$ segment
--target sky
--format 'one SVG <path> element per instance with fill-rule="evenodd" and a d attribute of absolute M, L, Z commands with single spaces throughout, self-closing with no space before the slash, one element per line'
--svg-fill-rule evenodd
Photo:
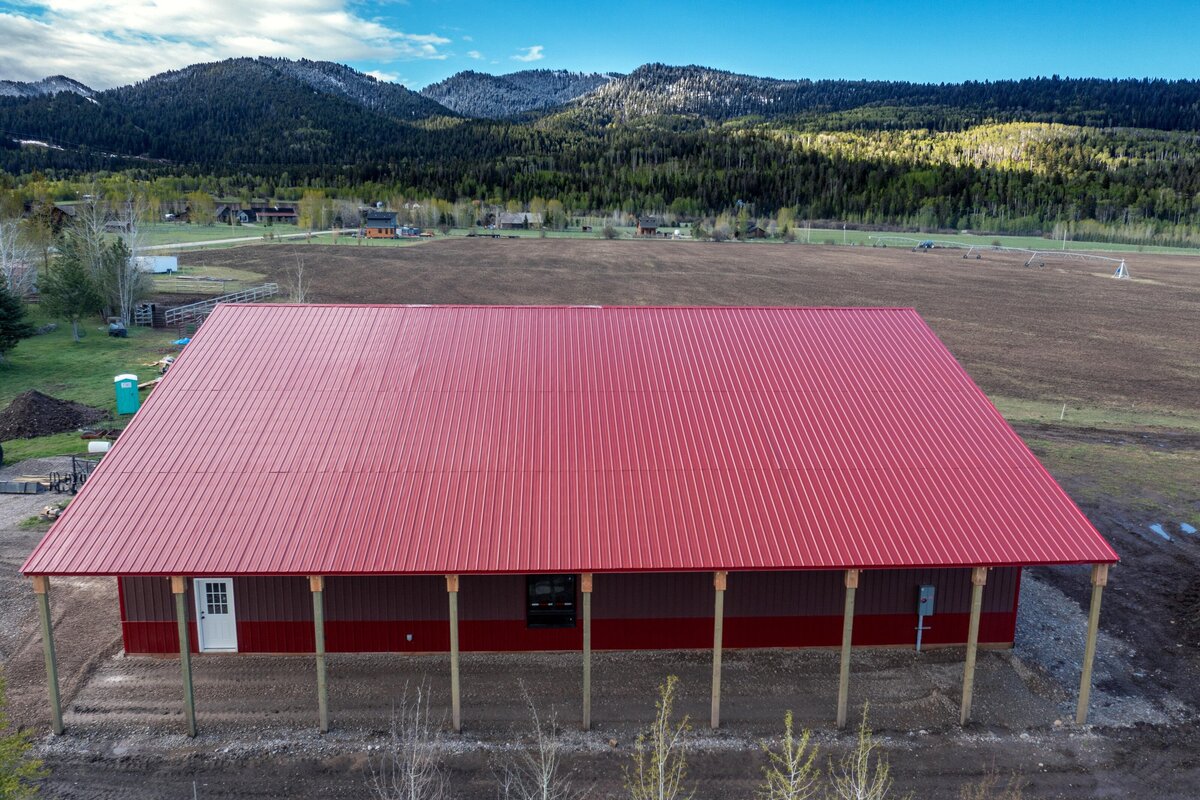
<path fill-rule="evenodd" d="M 499 74 L 530 68 L 627 73 L 643 63 L 696 64 L 769 77 L 871 79 L 950 82 L 1035 76 L 1200 78 L 1200 0 L 1156 0 L 1146 3 L 1111 0 L 976 0 L 761 0 L 748 4 L 728 2 L 648 3 L 437 0 L 73 0 L 0 0 L 0 79 L 31 80 L 62 73 L 100 90 L 199 62 L 260 55 L 335 61 L 416 89 L 467 69 Z"/>

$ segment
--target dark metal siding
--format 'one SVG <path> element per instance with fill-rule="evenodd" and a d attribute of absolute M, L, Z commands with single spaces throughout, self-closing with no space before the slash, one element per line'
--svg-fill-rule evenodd
<path fill-rule="evenodd" d="M 235 612 L 239 621 L 312 621 L 312 601 L 307 578 L 300 577 L 272 576 L 268 577 L 237 577 L 233 579 Z"/>
<path fill-rule="evenodd" d="M 807 571 L 803 572 L 736 572 L 729 575 L 725 603 L 726 617 L 733 617 L 841 615 L 843 609 L 844 587 L 844 573 L 840 571 Z M 713 590 L 710 577 L 709 586 L 710 598 Z"/>
<path fill-rule="evenodd" d="M 595 620 L 652 618 L 656 619 L 712 616 L 713 610 L 713 574 L 708 572 L 693 573 L 643 573 L 599 574 L 594 576 L 593 615 Z"/>
<path fill-rule="evenodd" d="M 916 613 L 918 587 L 923 584 L 935 585 L 935 614 L 970 613 L 971 569 L 929 569 L 925 570 L 880 570 L 864 571 L 856 597 L 855 614 Z M 990 570 L 983 594 L 983 612 L 1012 611 L 1015 598 L 1017 568 L 1006 567 Z M 840 603 L 836 613 L 841 613 Z"/>
<path fill-rule="evenodd" d="M 325 581 L 326 621 L 435 620 L 448 620 L 448 608 L 445 578 L 441 576 L 330 576 Z"/>
<path fill-rule="evenodd" d="M 327 644 L 331 652 L 407 651 L 443 651 L 448 649 L 448 605 L 444 576 L 327 577 L 326 579 Z M 687 648 L 711 646 L 714 589 L 712 572 L 596 574 L 593 600 L 594 646 L 598 649 Z M 844 591 L 841 571 L 731 572 L 726 597 L 726 642 L 729 647 L 834 646 L 839 642 Z M 963 641 L 971 589 L 969 569 L 866 571 L 856 598 L 855 645 L 909 644 L 914 638 L 916 590 L 923 582 L 937 586 L 937 607 L 927 639 L 931 645 Z M 462 576 L 460 595 L 460 639 L 464 651 L 576 649 L 581 646 L 581 628 L 531 629 L 525 625 L 525 576 Z M 235 578 L 235 606 L 238 618 L 239 649 L 244 652 L 311 652 L 313 645 L 311 597 L 306 579 L 291 577 Z M 121 599 L 126 652 L 176 652 L 173 600 L 167 578 L 121 578 Z M 984 595 L 981 642 L 1012 642 L 1019 572 L 1016 568 L 992 569 Z M 190 580 L 187 615 L 194 617 Z"/>
<path fill-rule="evenodd" d="M 526 618 L 526 575 L 496 575 L 492 576 L 464 576 L 460 578 L 459 608 L 461 621 L 476 620 L 480 621 L 503 620 L 519 621 L 523 624 Z M 447 603 L 444 581 L 441 588 L 442 596 L 443 618 L 447 617 L 446 607 Z"/>
<path fill-rule="evenodd" d="M 125 621 L 161 621 L 174 620 L 174 603 L 168 578 L 136 577 L 119 578 L 124 601 Z"/>

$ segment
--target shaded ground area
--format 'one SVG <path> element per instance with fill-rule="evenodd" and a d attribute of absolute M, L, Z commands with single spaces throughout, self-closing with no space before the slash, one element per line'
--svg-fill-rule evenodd
<path fill-rule="evenodd" d="M 1113 280 L 1107 262 L 1056 262 L 1047 257 L 1045 268 L 1024 267 L 1020 254 L 984 253 L 982 260 L 964 259 L 955 250 L 914 253 L 902 248 L 839 247 L 759 244 L 535 239 L 507 240 L 452 238 L 416 247 L 379 249 L 323 246 L 247 248 L 183 254 L 180 263 L 237 267 L 268 275 L 268 279 L 285 282 L 298 257 L 304 261 L 311 295 L 317 302 L 450 303 L 493 304 L 831 305 L 912 306 L 924 317 L 989 395 L 1087 402 L 1138 409 L 1196 409 L 1200 348 L 1195 347 L 1195 320 L 1200 318 L 1200 259 L 1136 254 L 1128 258 L 1134 281 Z"/>

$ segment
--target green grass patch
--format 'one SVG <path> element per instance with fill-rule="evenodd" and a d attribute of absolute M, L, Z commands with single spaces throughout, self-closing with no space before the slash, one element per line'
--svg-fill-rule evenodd
<path fill-rule="evenodd" d="M 80 343 L 73 343 L 69 324 L 60 323 L 57 331 L 22 340 L 0 367 L 0 407 L 7 405 L 19 393 L 34 389 L 57 398 L 75 401 L 115 412 L 115 396 L 112 379 L 118 374 L 134 373 L 144 380 L 157 375 L 157 368 L 144 365 L 180 350 L 170 345 L 175 333 L 134 327 L 130 329 L 128 338 L 120 339 L 106 336 L 106 327 L 95 318 L 88 318 L 81 326 L 86 334 Z M 31 321 L 37 326 L 48 321 L 34 305 L 31 309 Z"/>
<path fill-rule="evenodd" d="M 67 455 L 81 455 L 87 451 L 87 442 L 81 439 L 79 433 L 75 431 L 26 439 L 16 439 L 3 442 L 4 464 L 13 464 L 27 459 L 44 458 Z"/>
<path fill-rule="evenodd" d="M 262 273 L 222 266 L 190 266 L 181 268 L 174 274 L 156 274 L 150 278 L 155 293 L 171 293 L 220 295 L 260 285 L 264 282 L 265 277 Z"/>
<path fill-rule="evenodd" d="M 1170 449 L 1150 445 L 1063 441 L 1033 435 L 1026 438 L 1027 443 L 1055 477 L 1065 484 L 1075 500 L 1084 504 L 1094 503 L 1099 505 L 1115 501 L 1148 524 L 1158 522 L 1172 526 L 1182 520 L 1200 528 L 1200 510 L 1196 505 L 1196 487 L 1200 485 L 1200 451 L 1185 449 Z"/>
<path fill-rule="evenodd" d="M 30 530 L 45 530 L 49 528 L 53 521 L 41 515 L 35 515 L 20 521 L 17 526 L 19 529 Z"/>
<path fill-rule="evenodd" d="M 1022 399 L 1002 396 L 990 396 L 990 400 L 1010 423 L 1049 423 L 1068 426 L 1121 430 L 1144 428 L 1161 428 L 1194 431 L 1200 431 L 1200 414 L 1159 409 L 1142 409 L 1123 407 L 1106 407 L 1067 403 L 1064 412 L 1063 403 Z"/>
<path fill-rule="evenodd" d="M 299 226 L 282 224 L 269 226 L 261 225 L 235 225 L 231 226 L 226 224 L 196 225 L 184 223 L 154 223 L 142 226 L 143 244 L 147 246 L 188 243 L 237 238 L 261 238 L 268 233 L 273 233 L 277 236 L 304 232 Z"/>

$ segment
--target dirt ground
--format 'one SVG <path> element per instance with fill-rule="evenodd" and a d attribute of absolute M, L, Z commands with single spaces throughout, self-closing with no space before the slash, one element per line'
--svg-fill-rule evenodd
<path fill-rule="evenodd" d="M 1200 347 L 1196 347 L 1196 321 L 1200 316 L 1200 258 L 1130 254 L 1131 282 L 1111 279 L 1113 264 L 1047 259 L 1045 268 L 1025 267 L 1021 254 L 985 253 L 980 260 L 962 258 L 962 250 L 913 252 L 903 248 L 835 247 L 799 245 L 543 239 L 500 240 L 455 238 L 407 248 L 356 248 L 352 246 L 271 246 L 181 254 L 181 264 L 227 266 L 261 272 L 287 287 L 298 258 L 303 260 L 311 299 L 317 302 L 349 302 L 505 304 L 915 306 L 987 393 L 1014 397 L 1086 402 L 1135 408 L 1199 408 Z"/>
<path fill-rule="evenodd" d="M 980 653 L 973 725 L 956 727 L 963 650 L 861 652 L 854 655 L 850 703 L 870 702 L 872 725 L 883 739 L 899 788 L 922 798 L 955 798 L 961 786 L 991 770 L 1024 777 L 1027 798 L 1196 797 L 1200 786 L 1200 746 L 1193 735 L 1200 708 L 1200 537 L 1180 533 L 1176 523 L 1200 512 L 1200 435 L 1186 431 L 1029 425 L 1018 430 L 1123 557 L 1106 592 L 1090 726 L 1073 725 L 1089 590 L 1086 567 L 1025 570 L 1015 647 Z M 318 300 L 391 302 L 888 304 L 917 306 L 986 391 L 1020 397 L 1074 399 L 1196 414 L 1200 366 L 1194 323 L 1200 316 L 1200 260 L 1131 257 L 1134 282 L 1112 281 L 1105 268 L 1079 264 L 1026 268 L 1012 258 L 965 262 L 956 254 L 887 250 L 675 243 L 463 240 L 410 248 L 305 247 L 306 268 Z M 364 766 L 383 741 L 391 707 L 405 685 L 429 684 L 438 716 L 446 712 L 448 669 L 445 656 L 341 655 L 330 657 L 331 734 L 317 735 L 314 668 L 310 657 L 206 656 L 195 659 L 200 737 L 184 737 L 177 661 L 121 655 L 114 584 L 104 579 L 56 581 L 52 588 L 68 735 L 48 737 L 44 681 L 32 592 L 15 571 L 43 532 L 18 524 L 46 503 L 43 497 L 0 496 L 0 643 L 14 720 L 38 732 L 39 752 L 50 768 L 45 795 L 70 798 L 187 797 L 253 797 L 365 796 Z M 831 730 L 837 682 L 835 652 L 727 651 L 721 731 L 706 730 L 710 667 L 707 652 L 597 654 L 595 669 L 595 732 L 578 733 L 580 660 L 577 654 L 463 655 L 464 735 L 448 735 L 443 746 L 458 797 L 495 798 L 494 761 L 522 742 L 521 682 L 543 711 L 554 708 L 566 732 L 574 781 L 597 797 L 618 797 L 635 733 L 653 714 L 654 687 L 669 673 L 681 676 L 681 709 L 697 722 L 690 771 L 699 784 L 698 798 L 751 798 L 763 763 L 759 741 L 779 735 L 786 709 L 834 756 L 850 741 Z M 273 246 L 189 256 L 284 277 L 293 249 Z M 1128 464 L 1163 463 L 1181 486 L 1167 489 L 1157 474 L 1132 475 Z M 1170 543 L 1148 531 L 1150 521 L 1171 525 Z M 1114 454 L 1098 475 L 1094 453 Z"/>

